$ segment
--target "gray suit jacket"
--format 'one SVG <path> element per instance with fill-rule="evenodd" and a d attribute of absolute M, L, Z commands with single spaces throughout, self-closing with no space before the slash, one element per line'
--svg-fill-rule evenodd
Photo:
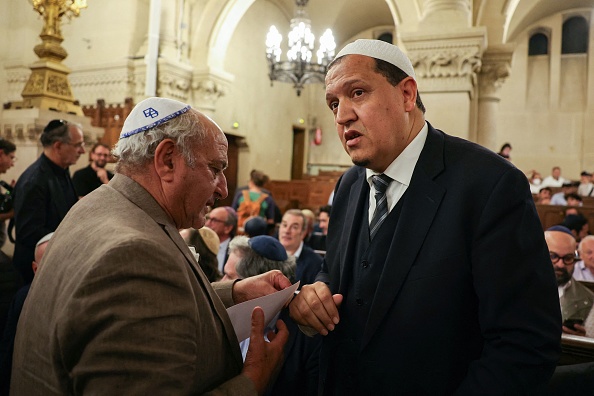
<path fill-rule="evenodd" d="M 231 282 L 222 283 L 211 287 L 183 240 L 167 215 L 147 191 L 128 177 L 117 174 L 112 181 L 87 196 L 71 209 L 52 238 L 33 283 L 18 326 L 12 377 L 11 395 L 111 394 L 134 395 L 184 395 L 204 393 L 210 391 L 214 394 L 256 394 L 252 382 L 241 374 L 242 360 L 238 342 L 223 303 L 232 305 Z"/>

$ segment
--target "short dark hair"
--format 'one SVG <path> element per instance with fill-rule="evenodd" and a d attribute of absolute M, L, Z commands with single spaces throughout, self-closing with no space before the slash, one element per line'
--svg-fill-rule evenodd
<path fill-rule="evenodd" d="M 9 154 L 15 152 L 16 150 L 16 145 L 10 141 L 6 140 L 7 139 L 0 138 L 0 150 L 2 150 L 5 154 Z"/>
<path fill-rule="evenodd" d="M 330 205 L 324 205 L 319 208 L 319 213 L 323 213 L 322 212 L 329 214 L 327 215 L 330 216 L 332 206 Z"/>
<path fill-rule="evenodd" d="M 93 145 L 91 149 L 91 153 L 94 153 L 97 147 L 103 147 L 111 151 L 110 147 L 104 143 L 98 142 Z"/>
<path fill-rule="evenodd" d="M 237 213 L 234 208 L 233 208 L 229 206 L 225 206 L 223 207 L 227 213 L 227 220 L 225 221 L 225 225 L 229 225 L 233 226 L 233 227 L 230 233 L 232 239 L 235 235 L 237 231 L 238 218 Z"/>
<path fill-rule="evenodd" d="M 561 225 L 579 233 L 583 227 L 588 221 L 583 215 L 579 214 L 577 215 L 571 214 L 566 216 L 561 224 Z"/>
<path fill-rule="evenodd" d="M 57 119 L 50 121 L 44 129 L 40 137 L 40 141 L 43 147 L 50 147 L 53 143 L 58 141 L 66 143 L 70 142 L 69 126 L 72 125 L 68 122 L 63 120 Z"/>
<path fill-rule="evenodd" d="M 403 80 L 407 77 L 410 77 L 406 73 L 396 66 L 390 63 L 380 59 L 374 58 L 376 63 L 376 71 L 385 77 L 391 85 L 396 86 Z M 424 114 L 426 111 L 425 107 L 421 99 L 420 94 L 417 89 L 416 105 Z"/>

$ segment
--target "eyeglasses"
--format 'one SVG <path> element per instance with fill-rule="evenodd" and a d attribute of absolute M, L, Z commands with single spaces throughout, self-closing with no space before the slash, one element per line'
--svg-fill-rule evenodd
<path fill-rule="evenodd" d="M 211 217 L 208 215 L 205 216 L 206 222 L 210 221 L 215 222 L 226 223 L 226 221 L 218 219 Z"/>
<path fill-rule="evenodd" d="M 577 261 L 581 259 L 580 258 L 577 253 L 578 252 L 574 252 L 574 254 L 568 254 L 564 256 L 560 256 L 560 255 L 554 252 L 549 252 L 550 258 L 553 263 L 557 263 L 559 260 L 563 260 L 564 265 L 568 266 L 573 264 Z"/>

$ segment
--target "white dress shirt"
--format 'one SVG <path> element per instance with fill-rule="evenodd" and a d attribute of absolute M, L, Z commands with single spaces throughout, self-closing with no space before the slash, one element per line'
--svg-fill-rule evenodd
<path fill-rule="evenodd" d="M 410 183 L 414 169 L 419 158 L 427 137 L 428 131 L 428 126 L 426 121 L 420 132 L 394 161 L 389 165 L 383 173 L 392 178 L 393 180 L 386 191 L 388 210 L 391 211 L 406 191 Z M 369 209 L 369 222 L 371 223 L 376 206 L 375 199 L 375 190 L 371 177 L 378 174 L 366 168 L 366 178 L 370 186 Z"/>
<path fill-rule="evenodd" d="M 231 238 L 228 238 L 224 241 L 220 242 L 219 249 L 217 256 L 218 264 L 221 274 L 224 274 L 225 257 L 226 257 L 228 246 Z"/>
<path fill-rule="evenodd" d="M 574 268 L 573 276 L 575 280 L 594 282 L 594 274 L 586 267 L 584 262 L 582 261 L 578 261 L 580 262 L 577 262 Z"/>

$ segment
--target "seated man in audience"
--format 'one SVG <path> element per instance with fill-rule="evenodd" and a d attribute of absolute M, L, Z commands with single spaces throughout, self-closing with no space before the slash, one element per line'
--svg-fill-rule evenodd
<path fill-rule="evenodd" d="M 306 246 L 303 242 L 307 231 L 307 220 L 301 210 L 295 209 L 289 209 L 283 216 L 279 231 L 279 239 L 288 254 L 296 257 L 297 261 L 295 280 L 301 281 L 300 287 L 306 284 L 314 283 L 316 276 L 321 269 L 322 257 L 314 252 L 310 247 Z"/>
<path fill-rule="evenodd" d="M 539 190 L 538 197 L 536 203 L 538 204 L 547 205 L 551 204 L 552 189 L 549 187 L 544 187 Z"/>
<path fill-rule="evenodd" d="M 566 195 L 566 198 L 567 206 L 579 207 L 583 206 L 583 200 L 581 196 L 576 193 L 571 193 Z"/>
<path fill-rule="evenodd" d="M 560 187 L 565 183 L 567 183 L 571 181 L 566 179 L 561 176 L 561 168 L 557 166 L 556 166 L 552 168 L 552 170 L 551 175 L 547 176 L 541 183 L 541 187 Z"/>
<path fill-rule="evenodd" d="M 236 234 L 238 221 L 237 214 L 233 208 L 228 206 L 214 208 L 206 217 L 206 226 L 215 231 L 219 238 L 220 243 L 217 254 L 218 266 L 218 270 L 223 274 L 224 266 L 228 258 L 228 245 L 230 241 Z"/>
<path fill-rule="evenodd" d="M 567 197 L 571 194 L 575 194 L 577 191 L 577 184 L 569 181 L 562 185 L 562 191 L 555 193 L 551 198 L 551 205 L 568 205 L 567 201 Z"/>
<path fill-rule="evenodd" d="M 277 317 L 286 323 L 289 330 L 289 338 L 284 350 L 285 359 L 276 380 L 266 391 L 265 395 L 299 396 L 316 394 L 318 383 L 319 351 L 321 344 L 321 336 L 308 337 L 299 330 L 296 324 L 288 315 L 288 310 L 282 310 Z M 279 269 L 286 277 L 293 278 L 295 271 L 295 258 L 288 255 L 278 240 L 270 236 L 264 235 L 249 239 L 244 236 L 235 237 L 230 244 L 230 259 L 225 268 L 227 278 L 242 279 L 261 274 L 273 269 Z M 247 339 L 239 344 L 244 358 L 248 349 L 250 341 Z M 272 323 L 277 319 L 273 318 Z"/>
<path fill-rule="evenodd" d="M 318 217 L 318 226 L 320 230 L 319 232 L 314 232 L 309 239 L 309 246 L 313 249 L 317 251 L 326 251 L 326 238 L 328 230 L 329 219 L 330 215 L 331 207 L 329 204 L 324 206 L 320 207 Z"/>
<path fill-rule="evenodd" d="M 17 291 L 13 299 L 7 315 L 7 319 L 0 345 L 0 395 L 8 395 L 10 387 L 10 379 L 12 367 L 12 361 L 14 344 L 17 328 L 17 324 L 26 298 L 30 288 L 31 284 L 30 282 Z M 37 272 L 47 245 L 53 234 L 53 231 L 43 237 L 37 242 L 32 263 L 32 270 L 34 274 Z"/>
<path fill-rule="evenodd" d="M 578 260 L 576 252 L 576 240 L 570 231 L 566 227 L 560 226 L 553 226 L 545 231 L 545 239 L 548 247 L 551 260 L 554 268 L 557 281 L 563 324 L 563 332 L 569 334 L 586 336 L 584 323 L 588 317 L 594 302 L 594 294 L 589 289 L 578 282 L 572 276 L 575 264 Z"/>
<path fill-rule="evenodd" d="M 594 185 L 592 182 L 592 174 L 586 171 L 582 171 L 580 177 L 580 182 L 577 193 L 581 196 L 593 196 L 594 190 Z"/>
<path fill-rule="evenodd" d="M 588 235 L 581 240 L 578 247 L 578 253 L 581 260 L 576 264 L 573 276 L 576 280 L 588 281 L 589 282 L 594 282 L 594 236 Z"/>
<path fill-rule="evenodd" d="M 586 236 L 589 234 L 589 224 L 587 219 L 583 215 L 579 214 L 568 214 L 560 225 L 561 225 L 569 229 L 574 237 L 578 243 Z"/>

